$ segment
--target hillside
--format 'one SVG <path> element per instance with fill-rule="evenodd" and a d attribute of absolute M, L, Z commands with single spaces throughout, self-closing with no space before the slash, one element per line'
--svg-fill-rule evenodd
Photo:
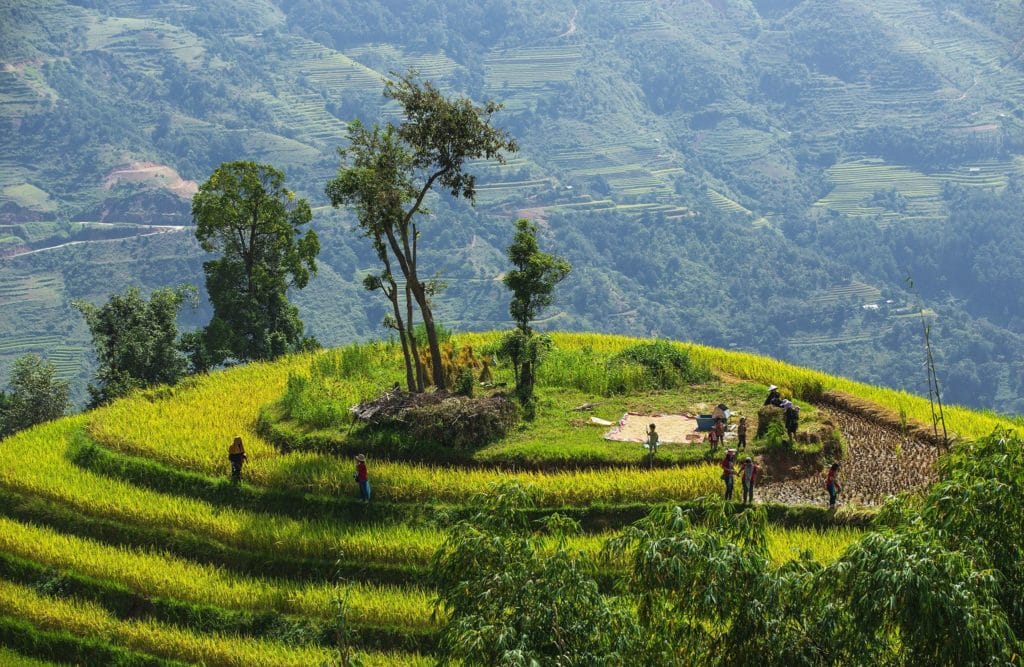
<path fill-rule="evenodd" d="M 867 381 L 924 393 L 919 311 L 928 308 L 946 400 L 1013 413 L 1024 411 L 1020 283 L 1024 157 L 1024 9 L 1019 2 L 775 0 L 665 3 L 656 0 L 486 3 L 444 2 L 170 2 L 143 0 L 102 3 L 56 1 L 0 4 L 0 314 L 0 372 L 27 350 L 47 352 L 81 395 L 90 370 L 85 325 L 66 308 L 70 298 L 104 299 L 112 290 L 185 281 L 202 285 L 201 254 L 189 237 L 189 196 L 220 162 L 245 157 L 284 168 L 290 186 L 322 207 L 324 182 L 333 175 L 347 120 L 392 118 L 380 95 L 382 76 L 412 67 L 449 91 L 505 103 L 500 119 L 523 147 L 507 166 L 479 165 L 482 186 L 475 210 L 441 199 L 431 204 L 438 218 L 425 226 L 425 263 L 450 285 L 437 304 L 442 321 L 457 329 L 489 329 L 507 322 L 499 276 L 512 219 L 524 214 L 543 222 L 548 244 L 576 266 L 548 326 L 678 338 L 757 351 Z M 317 208 L 315 224 L 325 238 L 321 277 L 298 300 L 310 332 L 329 345 L 376 334 L 384 305 L 361 294 L 359 279 L 374 263 L 371 249 L 348 231 L 350 220 L 329 208 Z M 186 317 L 186 325 L 206 321 L 204 310 Z"/>
<path fill-rule="evenodd" d="M 240 367 L 139 394 L 98 410 L 37 427 L 0 442 L 0 644 L 33 656 L 94 664 L 133 659 L 142 664 L 309 665 L 329 660 L 335 640 L 335 600 L 343 599 L 347 625 L 356 631 L 355 645 L 369 665 L 429 664 L 445 614 L 432 617 L 432 592 L 424 583 L 431 557 L 459 516 L 467 513 L 490 483 L 516 481 L 538 489 L 538 516 L 557 510 L 579 520 L 585 531 L 571 540 L 572 548 L 594 555 L 607 539 L 654 507 L 721 493 L 717 465 L 687 455 L 707 448 L 701 443 L 664 449 L 654 470 L 640 468 L 641 444 L 602 440 L 604 430 L 582 424 L 571 407 L 578 401 L 597 402 L 597 414 L 612 415 L 622 409 L 681 412 L 726 400 L 743 415 L 756 411 L 770 377 L 795 395 L 839 392 L 848 397 L 846 406 L 802 399 L 805 429 L 835 417 L 849 448 L 844 506 L 833 515 L 825 511 L 819 469 L 812 470 L 814 507 L 768 504 L 770 557 L 776 567 L 806 551 L 826 565 L 863 537 L 874 506 L 887 494 L 928 481 L 937 449 L 891 416 L 902 411 L 911 426 L 929 413 L 926 401 L 744 354 L 694 346 L 680 346 L 721 379 L 681 390 L 602 395 L 578 387 L 603 375 L 604 360 L 641 340 L 584 334 L 556 334 L 556 353 L 539 379 L 541 399 L 538 422 L 476 453 L 477 462 L 442 466 L 395 457 L 386 445 L 368 449 L 374 497 L 368 506 L 356 500 L 350 459 L 300 451 L 284 453 L 260 435 L 260 414 L 292 391 L 298 379 L 330 381 L 333 393 L 320 399 L 343 413 L 352 398 L 377 396 L 400 371 L 396 346 L 378 343 Z M 956 409 L 947 414 L 949 427 L 961 437 L 974 437 L 1005 423 L 989 415 Z M 224 450 L 234 434 L 242 434 L 249 458 L 240 487 L 228 483 Z M 775 498 L 799 481 L 771 466 L 771 452 L 751 443 L 770 471 L 757 502 Z M 484 349 L 495 335 L 459 335 L 452 344 Z M 516 473 L 500 461 L 518 460 Z M 496 380 L 507 380 L 508 369 L 498 369 Z M 597 458 L 579 469 L 580 456 Z"/>

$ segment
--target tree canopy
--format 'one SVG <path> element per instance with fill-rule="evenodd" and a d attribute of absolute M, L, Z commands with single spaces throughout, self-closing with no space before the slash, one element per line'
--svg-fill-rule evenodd
<path fill-rule="evenodd" d="M 187 370 L 187 360 L 177 347 L 177 317 L 181 305 L 187 300 L 195 300 L 195 290 L 188 285 L 175 288 L 162 288 L 154 291 L 147 302 L 136 288 L 130 288 L 122 294 L 113 294 L 105 305 L 99 306 L 83 301 L 75 301 L 74 305 L 84 316 L 91 333 L 99 367 L 96 374 L 96 383 L 88 386 L 92 407 L 129 393 L 133 389 L 160 384 L 175 384 Z"/>
<path fill-rule="evenodd" d="M 52 363 L 35 354 L 27 354 L 15 360 L 9 379 L 9 393 L 0 391 L 0 438 L 4 437 L 34 425 L 55 419 L 63 415 L 69 407 L 69 382 L 56 377 L 56 369 Z"/>
<path fill-rule="evenodd" d="M 405 351 L 407 369 L 416 368 L 416 382 L 409 382 L 410 390 L 421 390 L 425 384 L 413 335 L 413 302 L 418 307 L 426 332 L 433 383 L 440 389 L 446 389 L 441 354 L 430 299 L 438 284 L 421 278 L 418 251 L 420 236 L 415 217 L 428 212 L 423 206 L 426 195 L 438 186 L 452 196 L 474 202 L 476 193 L 476 176 L 465 168 L 468 159 L 491 159 L 504 162 L 504 152 L 514 152 L 518 148 L 506 132 L 491 126 L 491 116 L 502 107 L 490 101 L 479 107 L 467 98 L 446 98 L 432 83 L 420 81 L 414 71 L 395 76 L 385 84 L 384 96 L 399 103 L 405 119 L 397 126 L 391 123 L 370 128 L 355 120 L 348 127 L 348 145 L 338 151 L 342 160 L 337 176 L 327 183 L 326 192 L 333 206 L 348 206 L 355 210 L 360 231 L 371 240 L 384 268 L 380 281 L 367 286 L 385 288 L 395 312 L 395 323 Z M 389 258 L 395 259 L 405 281 L 405 319 L 391 294 L 396 291 Z"/>
<path fill-rule="evenodd" d="M 199 189 L 193 200 L 192 212 L 196 225 L 196 236 L 205 251 L 221 255 L 204 263 L 207 291 L 215 313 L 203 336 L 203 354 L 194 354 L 199 366 L 213 365 L 229 358 L 240 360 L 270 359 L 301 348 L 304 344 L 303 327 L 297 308 L 288 301 L 287 292 L 290 287 L 303 288 L 317 269 L 315 260 L 320 248 L 318 237 L 313 230 L 299 229 L 310 222 L 312 213 L 306 200 L 297 197 L 284 187 L 284 174 L 271 166 L 247 161 L 222 163 Z"/>

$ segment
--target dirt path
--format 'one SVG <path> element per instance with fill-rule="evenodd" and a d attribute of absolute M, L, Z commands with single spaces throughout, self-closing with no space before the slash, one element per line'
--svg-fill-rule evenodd
<path fill-rule="evenodd" d="M 577 30 L 577 19 L 579 11 L 578 8 L 574 8 L 574 13 L 569 22 L 567 30 L 558 36 L 559 38 L 573 35 Z"/>
<path fill-rule="evenodd" d="M 934 465 L 940 451 L 934 446 L 916 439 L 906 437 L 897 429 L 842 410 L 818 406 L 823 416 L 837 424 L 849 447 L 847 459 L 843 462 L 840 480 L 843 489 L 839 499 L 841 504 L 878 505 L 888 496 L 902 491 L 922 489 L 937 479 Z M 795 503 L 827 504 L 827 494 L 823 487 L 825 471 L 791 470 L 796 476 L 781 482 L 770 483 L 758 490 L 758 500 L 765 501 Z"/>

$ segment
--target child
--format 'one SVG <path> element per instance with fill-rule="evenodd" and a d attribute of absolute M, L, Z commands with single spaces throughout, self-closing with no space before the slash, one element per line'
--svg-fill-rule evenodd
<path fill-rule="evenodd" d="M 245 452 L 243 442 L 241 437 L 236 435 L 228 449 L 229 459 L 232 468 L 231 479 L 234 484 L 239 484 L 243 463 L 248 460 Z"/>
<path fill-rule="evenodd" d="M 741 480 L 743 488 L 743 504 L 752 504 L 754 499 L 754 489 L 756 482 L 757 476 L 760 470 L 760 466 L 754 462 L 751 457 L 746 457 L 743 464 L 742 471 Z"/>
<path fill-rule="evenodd" d="M 725 458 L 721 461 L 721 466 L 723 470 L 722 477 L 725 483 L 725 500 L 729 502 L 732 498 L 734 483 L 734 472 L 735 450 L 730 448 L 726 451 Z"/>
<path fill-rule="evenodd" d="M 746 417 L 740 417 L 737 429 L 738 441 L 738 449 L 744 449 L 746 445 L 746 440 L 747 428 Z"/>
<path fill-rule="evenodd" d="M 360 489 L 360 495 L 363 502 L 370 502 L 371 488 L 368 479 L 368 474 L 365 462 L 365 457 L 362 453 L 356 456 L 356 473 L 354 477 L 358 484 Z"/>
<path fill-rule="evenodd" d="M 829 494 L 829 509 L 834 510 L 836 505 L 837 495 L 841 490 L 841 486 L 838 480 L 838 472 L 841 465 L 837 462 L 831 465 L 826 478 L 825 487 Z"/>
<path fill-rule="evenodd" d="M 650 467 L 653 467 L 654 458 L 658 448 L 659 442 L 659 437 L 656 431 L 656 423 L 651 423 L 648 430 L 647 439 L 645 446 L 648 450 L 648 462 Z"/>
<path fill-rule="evenodd" d="M 712 427 L 709 431 L 707 437 L 707 441 L 712 452 L 716 449 L 719 443 L 718 436 L 718 432 L 716 428 Z"/>

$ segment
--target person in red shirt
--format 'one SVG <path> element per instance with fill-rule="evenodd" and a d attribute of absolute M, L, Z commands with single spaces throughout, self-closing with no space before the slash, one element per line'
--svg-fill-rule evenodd
<path fill-rule="evenodd" d="M 827 474 L 825 487 L 829 494 L 829 509 L 834 511 L 838 494 L 841 490 L 841 486 L 838 480 L 838 475 L 840 464 L 837 462 L 831 465 Z"/>
<path fill-rule="evenodd" d="M 360 488 L 360 495 L 363 502 L 370 502 L 371 491 L 365 459 L 363 454 L 356 455 L 356 473 L 354 477 Z"/>
<path fill-rule="evenodd" d="M 735 460 L 735 449 L 727 449 L 725 457 L 720 464 L 723 470 L 722 477 L 725 483 L 725 500 L 728 501 L 732 499 L 734 484 L 734 476 L 735 470 L 734 466 Z"/>

